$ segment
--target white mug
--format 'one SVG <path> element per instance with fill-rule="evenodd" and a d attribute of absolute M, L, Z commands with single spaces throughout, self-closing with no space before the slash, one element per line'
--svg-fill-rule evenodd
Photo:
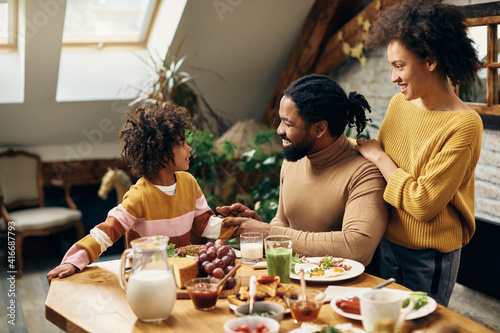
<path fill-rule="evenodd" d="M 410 295 L 404 298 L 404 294 L 391 291 L 387 289 L 373 289 L 361 295 L 360 300 L 360 304 L 362 323 L 365 330 L 369 332 L 373 332 L 377 319 L 384 318 L 388 318 L 395 321 L 396 325 L 401 323 L 414 308 L 414 301 Z M 405 299 L 411 300 L 409 304 L 402 313 L 402 304 Z"/>

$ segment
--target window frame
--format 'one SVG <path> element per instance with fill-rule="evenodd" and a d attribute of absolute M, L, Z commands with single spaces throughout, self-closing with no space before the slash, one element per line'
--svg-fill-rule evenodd
<path fill-rule="evenodd" d="M 162 0 L 151 0 L 155 2 L 154 3 L 151 12 L 150 18 L 141 40 L 136 42 L 112 41 L 100 42 L 102 41 L 93 41 L 71 42 L 62 42 L 62 47 L 65 48 L 97 47 L 100 48 L 110 47 L 141 48 L 146 48 L 150 36 L 156 19 L 158 15 L 159 10 Z"/>
<path fill-rule="evenodd" d="M 0 43 L 0 50 L 13 51 L 17 49 L 18 37 L 18 0 L 5 0 L 1 2 L 5 2 L 9 4 L 9 34 L 7 43 Z"/>
<path fill-rule="evenodd" d="M 474 5 L 462 6 L 463 13 L 466 18 L 466 24 L 468 27 L 483 26 L 487 26 L 487 52 L 486 61 L 482 63 L 482 67 L 487 69 L 486 90 L 486 104 L 482 103 L 475 103 L 465 102 L 472 108 L 478 112 L 483 120 L 483 124 L 485 128 L 500 129 L 500 114 L 498 72 L 500 69 L 500 64 L 498 61 L 498 37 L 497 28 L 500 24 L 500 10 L 497 2 L 495 3 L 486 3 Z M 458 86 L 455 88 L 458 95 Z"/>

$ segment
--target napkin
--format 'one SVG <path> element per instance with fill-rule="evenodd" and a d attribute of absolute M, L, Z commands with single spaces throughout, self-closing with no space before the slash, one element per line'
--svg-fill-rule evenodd
<path fill-rule="evenodd" d="M 359 289 L 361 288 L 355 287 L 347 287 L 341 286 L 329 285 L 324 292 L 325 294 L 324 303 L 329 302 L 336 297 L 342 294 L 354 291 Z"/>
<path fill-rule="evenodd" d="M 253 269 L 267 269 L 267 263 L 266 261 L 262 261 L 257 263 L 252 266 Z"/>

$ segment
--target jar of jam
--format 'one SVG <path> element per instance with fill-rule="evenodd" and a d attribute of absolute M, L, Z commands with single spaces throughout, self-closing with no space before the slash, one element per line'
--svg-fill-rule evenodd
<path fill-rule="evenodd" d="M 196 308 L 202 310 L 210 310 L 214 308 L 217 302 L 219 295 L 220 291 L 215 283 L 210 282 L 210 279 L 206 278 L 198 278 L 187 281 L 185 285 L 189 295 Z"/>

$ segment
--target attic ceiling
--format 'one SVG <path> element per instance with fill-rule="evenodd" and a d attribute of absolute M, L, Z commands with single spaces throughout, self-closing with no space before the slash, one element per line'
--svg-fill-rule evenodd
<path fill-rule="evenodd" d="M 295 44 L 302 43 L 303 51 L 310 45 L 316 45 L 304 56 L 309 56 L 328 45 L 328 39 L 371 1 L 365 0 L 348 1 L 304 0 L 269 0 L 236 1 L 221 0 L 217 1 L 187 1 L 178 25 L 174 42 L 186 37 L 181 51 L 188 56 L 185 65 L 196 77 L 196 84 L 211 106 L 231 122 L 241 119 L 251 118 L 260 121 L 278 85 L 310 70 L 302 65 L 287 80 L 279 79 L 290 63 Z M 61 55 L 61 42 L 65 1 L 60 0 L 61 8 L 25 43 L 24 72 L 24 91 L 23 102 L 0 104 L 0 147 L 22 147 L 40 153 L 47 160 L 64 160 L 106 157 L 110 158 L 119 157 L 120 148 L 116 138 L 116 133 L 123 123 L 123 113 L 129 100 L 113 99 L 86 101 L 56 101 L 56 91 Z M 45 9 L 42 2 L 21 0 L 20 10 L 27 18 L 34 17 Z M 95 64 L 83 57 L 80 72 L 92 69 Z M 312 36 L 319 33 L 320 41 L 304 39 L 304 31 Z M 101 74 L 94 77 L 96 86 L 107 79 Z M 162 0 L 163 6 L 174 0 Z M 0 78 L 0 86 L 9 84 Z M 318 22 L 314 24 L 315 14 Z M 217 7 L 216 3 L 225 5 Z"/>

